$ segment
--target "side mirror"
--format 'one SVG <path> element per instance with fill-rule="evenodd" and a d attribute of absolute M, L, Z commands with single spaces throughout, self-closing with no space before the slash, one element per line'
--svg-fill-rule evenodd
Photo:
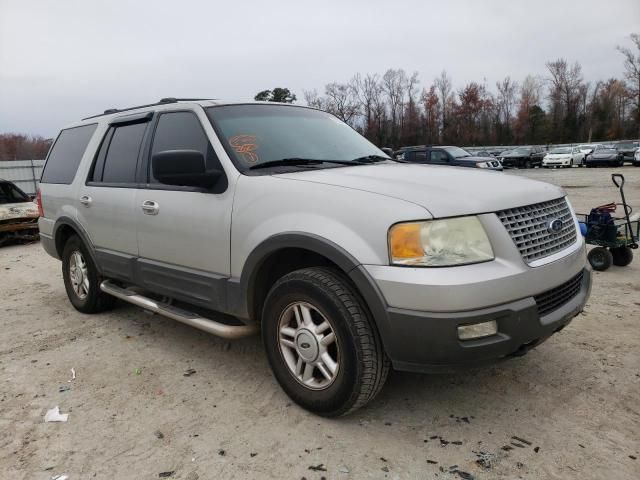
<path fill-rule="evenodd" d="M 152 169 L 154 177 L 162 184 L 178 186 L 186 186 L 208 188 L 212 188 L 223 173 L 219 170 L 206 170 L 205 158 L 201 152 L 194 150 L 168 150 L 154 154 L 152 158 Z"/>
<path fill-rule="evenodd" d="M 392 158 L 394 157 L 393 152 L 394 152 L 392 148 L 386 147 L 384 147 L 380 149 L 382 150 L 382 151 Z"/>

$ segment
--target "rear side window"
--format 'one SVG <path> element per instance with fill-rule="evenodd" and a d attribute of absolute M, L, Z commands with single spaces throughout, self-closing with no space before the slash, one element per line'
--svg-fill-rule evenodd
<path fill-rule="evenodd" d="M 46 163 L 41 179 L 41 183 L 71 184 L 74 178 L 80 162 L 90 140 L 96 130 L 97 124 L 92 124 L 83 126 L 62 130 L 53 146 Z"/>
<path fill-rule="evenodd" d="M 206 160 L 206 169 L 222 169 L 222 168 L 206 135 L 196 115 L 190 112 L 173 112 L 160 115 L 154 136 L 152 150 L 151 152 L 152 156 L 157 153 L 168 150 L 196 150 L 201 152 Z M 150 183 L 157 183 L 151 171 L 150 173 Z"/>
<path fill-rule="evenodd" d="M 149 123 L 145 122 L 111 127 L 104 138 L 94 169 L 90 178 L 94 182 L 129 184 L 135 182 L 137 163 L 145 131 Z"/>

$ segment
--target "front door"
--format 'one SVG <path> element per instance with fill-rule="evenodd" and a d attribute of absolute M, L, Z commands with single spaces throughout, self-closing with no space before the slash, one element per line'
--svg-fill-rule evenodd
<path fill-rule="evenodd" d="M 223 169 L 217 157 L 198 117 L 194 111 L 162 112 L 158 115 L 146 169 L 148 184 L 137 191 L 135 202 L 135 216 L 139 256 L 138 265 L 138 282 L 149 289 L 165 295 L 217 310 L 224 310 L 226 306 L 226 280 L 230 275 L 230 236 L 233 190 L 227 176 L 223 175 L 211 190 L 189 187 L 172 186 L 160 184 L 153 175 L 152 160 L 154 154 L 169 150 L 197 150 L 204 154 L 208 169 Z"/>

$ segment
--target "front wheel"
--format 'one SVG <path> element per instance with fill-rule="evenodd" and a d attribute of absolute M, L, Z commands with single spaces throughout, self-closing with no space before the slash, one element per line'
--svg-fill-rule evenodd
<path fill-rule="evenodd" d="M 100 283 L 102 279 L 99 274 L 98 270 L 82 240 L 78 236 L 72 235 L 65 244 L 62 256 L 62 271 L 65 288 L 69 299 L 74 307 L 79 311 L 85 313 L 95 313 L 112 308 L 116 299 L 100 290 Z"/>
<path fill-rule="evenodd" d="M 612 265 L 613 261 L 612 253 L 607 249 L 603 247 L 596 247 L 589 251 L 587 257 L 589 262 L 594 270 L 599 271 L 604 271 L 608 269 Z"/>
<path fill-rule="evenodd" d="M 527 169 L 533 168 L 532 167 L 532 162 L 530 160 L 526 160 L 524 164 L 524 168 Z"/>
<path fill-rule="evenodd" d="M 352 286 L 336 271 L 326 268 L 307 268 L 290 273 L 279 279 L 271 289 L 265 302 L 262 318 L 262 336 L 269 362 L 277 380 L 286 393 L 303 408 L 320 415 L 329 417 L 345 415 L 363 406 L 375 397 L 384 385 L 389 369 L 389 361 L 384 352 L 379 335 L 367 311 Z"/>

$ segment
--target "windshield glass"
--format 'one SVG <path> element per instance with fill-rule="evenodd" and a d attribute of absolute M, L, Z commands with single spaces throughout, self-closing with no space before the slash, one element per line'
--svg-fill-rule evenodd
<path fill-rule="evenodd" d="M 516 154 L 526 154 L 530 153 L 531 149 L 529 148 L 517 148 L 513 150 L 509 153 Z"/>
<path fill-rule="evenodd" d="M 445 150 L 455 158 L 469 157 L 471 155 L 467 151 L 461 148 L 457 147 L 447 147 L 443 150 Z"/>
<path fill-rule="evenodd" d="M 10 183 L 0 183 L 0 204 L 4 204 L 26 202 L 30 201 L 29 198 L 16 187 Z"/>
<path fill-rule="evenodd" d="M 570 154 L 572 151 L 571 147 L 558 147 L 560 148 L 555 148 L 550 150 L 549 153 L 552 154 Z"/>
<path fill-rule="evenodd" d="M 330 160 L 350 161 L 371 155 L 388 158 L 387 155 L 347 125 L 332 115 L 314 109 L 279 105 L 251 105 L 233 105 L 210 107 L 206 109 L 208 115 L 236 166 L 243 171 L 262 163 L 286 159 Z"/>
<path fill-rule="evenodd" d="M 636 147 L 631 143 L 620 143 L 622 144 L 618 144 L 617 147 L 619 149 L 632 149 Z"/>

